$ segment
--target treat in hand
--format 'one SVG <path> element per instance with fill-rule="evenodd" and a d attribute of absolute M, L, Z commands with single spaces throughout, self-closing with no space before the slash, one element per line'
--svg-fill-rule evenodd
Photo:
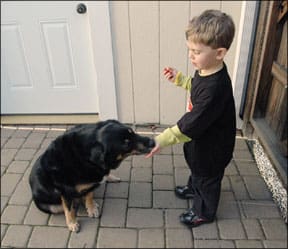
<path fill-rule="evenodd" d="M 176 75 L 175 71 L 174 69 L 169 67 L 165 67 L 163 71 L 164 76 L 168 79 L 168 80 L 173 81 L 173 80 Z"/>

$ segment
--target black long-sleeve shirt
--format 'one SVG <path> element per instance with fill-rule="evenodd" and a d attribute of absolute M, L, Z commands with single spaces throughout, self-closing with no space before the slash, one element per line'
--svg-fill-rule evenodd
<path fill-rule="evenodd" d="M 177 123 L 181 133 L 193 139 L 189 142 L 189 154 L 191 154 L 189 165 L 193 172 L 197 175 L 205 176 L 217 174 L 227 166 L 232 157 L 235 142 L 236 128 L 235 106 L 231 81 L 225 63 L 222 69 L 214 74 L 207 76 L 200 76 L 196 70 L 192 83 L 191 94 L 190 98 L 194 108 L 189 112 L 185 113 Z"/>

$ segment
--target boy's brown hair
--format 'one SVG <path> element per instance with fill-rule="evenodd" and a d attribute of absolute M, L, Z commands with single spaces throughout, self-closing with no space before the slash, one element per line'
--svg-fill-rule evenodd
<path fill-rule="evenodd" d="M 218 10 L 206 10 L 199 16 L 193 18 L 189 23 L 188 27 L 186 31 L 186 39 L 191 41 L 195 43 L 201 43 L 214 49 L 219 48 L 224 48 L 229 49 L 234 37 L 235 30 L 235 26 L 232 18 L 228 15 Z"/>

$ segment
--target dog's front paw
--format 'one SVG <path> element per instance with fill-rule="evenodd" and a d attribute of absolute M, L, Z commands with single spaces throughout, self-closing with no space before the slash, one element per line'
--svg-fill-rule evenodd
<path fill-rule="evenodd" d="M 95 218 L 99 217 L 99 208 L 98 210 L 99 205 L 93 200 L 92 205 L 90 205 L 86 207 L 87 211 L 89 217 L 94 218 L 95 216 Z"/>
<path fill-rule="evenodd" d="M 68 224 L 67 225 L 70 231 L 78 233 L 80 230 L 80 224 L 77 222 L 72 223 L 72 222 Z"/>
<path fill-rule="evenodd" d="M 112 174 L 109 174 L 106 179 L 108 183 L 109 182 L 120 182 L 121 180 L 122 179 Z"/>

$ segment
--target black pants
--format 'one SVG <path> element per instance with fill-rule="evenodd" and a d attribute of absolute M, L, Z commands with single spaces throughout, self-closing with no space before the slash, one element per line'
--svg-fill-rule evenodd
<path fill-rule="evenodd" d="M 221 190 L 221 184 L 224 174 L 224 169 L 217 174 L 212 176 L 198 176 L 194 174 L 191 169 L 191 174 L 188 180 L 187 186 L 193 189 L 194 193 L 192 209 L 195 214 L 202 217 L 212 220 L 215 218 L 219 202 Z M 191 160 L 187 160 L 190 155 L 187 155 L 187 148 L 184 147 L 184 153 L 186 161 L 190 168 L 189 161 Z"/>

